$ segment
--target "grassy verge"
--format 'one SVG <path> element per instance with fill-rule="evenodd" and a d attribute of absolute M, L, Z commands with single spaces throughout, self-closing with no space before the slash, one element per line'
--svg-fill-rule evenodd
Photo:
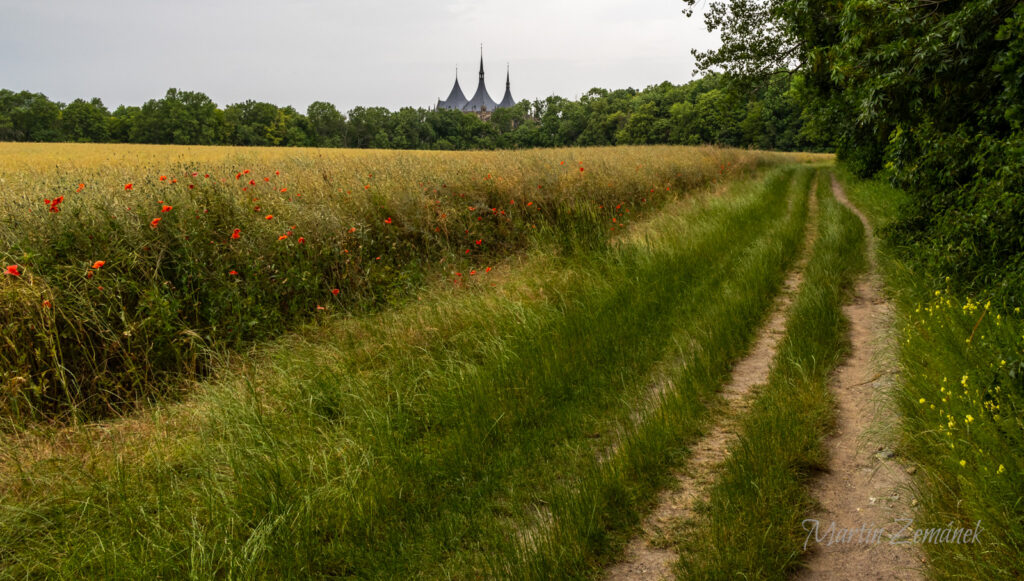
<path fill-rule="evenodd" d="M 827 172 L 819 172 L 817 192 L 820 212 L 817 238 L 800 290 L 790 310 L 786 331 L 767 384 L 761 389 L 747 417 L 742 421 L 740 439 L 733 447 L 700 515 L 678 543 L 681 557 L 676 572 L 684 579 L 784 579 L 797 563 L 805 536 L 800 523 L 813 508 L 813 500 L 804 488 L 810 476 L 825 464 L 823 440 L 832 426 L 834 412 L 828 387 L 828 377 L 844 352 L 846 323 L 841 307 L 848 295 L 854 277 L 864 266 L 863 228 L 857 218 L 832 198 Z"/>
<path fill-rule="evenodd" d="M 598 250 L 536 256 L 521 267 L 498 269 L 504 280 L 494 290 L 473 278 L 469 289 L 437 288 L 403 308 L 326 323 L 313 337 L 288 339 L 210 385 L 193 403 L 164 409 L 148 420 L 124 425 L 111 437 L 85 437 L 42 459 L 37 450 L 11 449 L 0 486 L 0 566 L 8 576 L 147 578 L 273 577 L 476 578 L 483 576 L 550 578 L 589 574 L 611 555 L 638 520 L 638 510 L 665 481 L 668 466 L 681 462 L 706 412 L 706 402 L 753 336 L 799 247 L 805 220 L 810 170 L 776 172 L 762 182 L 739 184 L 726 195 L 678 203 L 650 223 L 646 235 Z M 666 361 L 680 361 L 672 373 L 673 386 L 639 422 L 635 405 L 646 400 L 652 371 Z"/>
<path fill-rule="evenodd" d="M 899 387 L 893 395 L 902 415 L 903 453 L 919 466 L 915 479 L 920 506 L 914 525 L 919 528 L 972 526 L 980 520 L 982 529 L 977 544 L 924 543 L 931 575 L 938 579 L 1020 578 L 1024 573 L 1024 423 L 1024 320 L 1017 305 L 992 305 L 984 295 L 973 297 L 956 296 L 944 285 L 942 273 L 919 273 L 908 268 L 883 244 L 883 265 L 888 285 L 896 300 L 901 325 L 899 347 L 901 374 Z M 867 213 L 874 224 L 883 229 L 906 195 L 878 181 L 860 181 L 844 175 L 849 198 Z"/>
<path fill-rule="evenodd" d="M 784 155 L 705 148 L 615 148 L 465 154 L 372 152 L 266 151 L 95 146 L 78 152 L 106 151 L 111 161 L 54 160 L 44 170 L 30 163 L 43 147 L 2 145 L 15 154 L 0 161 L 0 273 L 0 323 L 5 333 L 0 358 L 0 416 L 17 422 L 55 414 L 95 417 L 119 412 L 137 400 L 164 397 L 180 376 L 200 376 L 208 367 L 207 351 L 238 347 L 274 337 L 298 323 L 325 312 L 365 312 L 408 297 L 427 282 L 446 275 L 459 285 L 469 276 L 480 276 L 509 255 L 540 245 L 568 253 L 601 247 L 617 230 L 680 193 L 710 186 L 722 179 L 789 159 Z"/>

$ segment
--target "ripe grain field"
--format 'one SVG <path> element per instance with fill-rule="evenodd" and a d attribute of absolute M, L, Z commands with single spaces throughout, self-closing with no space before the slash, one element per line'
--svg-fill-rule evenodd
<path fill-rule="evenodd" d="M 19 271 L 0 280 L 5 337 L 3 414 L 9 436 L 0 449 L 0 575 L 12 577 L 99 578 L 197 577 L 537 578 L 594 576 L 614 560 L 709 419 L 717 392 L 765 319 L 804 238 L 813 168 L 784 165 L 822 158 L 707 148 L 658 147 L 457 154 L 208 148 L 144 148 L 4 145 L 0 174 L 0 254 Z"/>

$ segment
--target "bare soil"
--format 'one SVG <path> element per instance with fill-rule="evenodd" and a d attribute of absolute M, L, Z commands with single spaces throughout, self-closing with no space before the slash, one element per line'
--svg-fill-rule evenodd
<path fill-rule="evenodd" d="M 893 538 L 907 524 L 899 519 L 913 519 L 912 498 L 908 468 L 894 452 L 894 433 L 897 417 L 886 397 L 896 371 L 890 334 L 893 312 L 883 293 L 876 263 L 873 230 L 865 216 L 849 202 L 842 187 L 833 175 L 832 186 L 836 199 L 856 214 L 864 224 L 870 269 L 857 283 L 854 300 L 843 309 L 850 323 L 851 354 L 837 370 L 831 384 L 837 407 L 836 433 L 827 443 L 830 462 L 829 470 L 813 484 L 812 494 L 821 504 L 822 512 L 812 517 L 819 521 L 819 541 L 812 537 L 807 547 L 812 550 L 806 568 L 796 578 L 802 580 L 861 579 L 910 580 L 925 579 L 922 571 L 924 560 L 918 546 L 908 543 L 906 531 Z M 834 522 L 837 529 L 857 529 L 858 534 L 845 542 L 830 543 L 826 530 Z M 860 536 L 859 532 L 865 526 L 869 529 L 886 529 L 873 539 L 870 535 Z"/>
<path fill-rule="evenodd" d="M 803 271 L 809 258 L 816 232 L 817 202 L 812 184 L 808 225 L 801 257 L 788 274 L 781 292 L 766 323 L 760 330 L 754 347 L 733 369 L 729 382 L 720 393 L 722 400 L 721 410 L 715 410 L 718 420 L 693 447 L 691 457 L 684 471 L 677 474 L 675 485 L 660 495 L 653 510 L 642 525 L 642 532 L 628 543 L 623 559 L 606 570 L 605 578 L 614 581 L 645 581 L 673 578 L 671 567 L 679 557 L 673 549 L 663 547 L 667 533 L 693 517 L 693 510 L 699 500 L 706 500 L 708 491 L 720 464 L 727 458 L 730 447 L 737 440 L 739 420 L 748 410 L 757 386 L 766 383 L 780 341 L 785 332 L 785 324 L 791 303 L 803 281 Z"/>

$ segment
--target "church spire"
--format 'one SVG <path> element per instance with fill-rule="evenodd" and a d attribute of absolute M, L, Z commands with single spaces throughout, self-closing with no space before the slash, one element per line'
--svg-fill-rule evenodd
<path fill-rule="evenodd" d="M 514 106 L 516 103 L 511 94 L 510 85 L 510 68 L 507 63 L 506 88 L 505 93 L 503 98 L 501 102 L 498 106 L 500 108 L 505 108 Z"/>
<path fill-rule="evenodd" d="M 487 92 L 485 85 L 483 59 L 483 46 L 481 43 L 481 53 L 479 77 L 478 87 L 475 94 L 463 108 L 464 111 L 477 112 L 492 111 L 497 107 L 497 103 L 493 100 Z"/>
<path fill-rule="evenodd" d="M 458 66 L 456 66 L 456 76 L 454 85 L 447 99 L 438 103 L 437 108 L 440 109 L 446 109 L 461 110 L 468 102 L 460 86 L 458 79 Z"/>

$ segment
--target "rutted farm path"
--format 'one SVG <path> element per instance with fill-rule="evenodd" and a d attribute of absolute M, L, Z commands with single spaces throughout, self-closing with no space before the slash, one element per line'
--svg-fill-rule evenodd
<path fill-rule="evenodd" d="M 836 371 L 832 384 L 837 410 L 836 434 L 827 443 L 831 469 L 815 483 L 813 493 L 822 505 L 823 513 L 814 517 L 819 521 L 820 539 L 832 521 L 839 528 L 858 529 L 862 526 L 885 529 L 880 542 L 817 543 L 805 570 L 797 577 L 802 580 L 857 579 L 916 580 L 924 578 L 921 570 L 924 560 L 916 545 L 889 542 L 890 536 L 900 530 L 913 515 L 909 490 L 910 474 L 889 448 L 889 429 L 896 420 L 895 414 L 884 400 L 895 366 L 886 334 L 892 326 L 892 308 L 885 298 L 877 269 L 873 230 L 865 215 L 849 202 L 841 185 L 833 176 L 832 187 L 835 198 L 855 214 L 864 226 L 867 245 L 869 270 L 857 283 L 853 301 L 843 309 L 850 324 L 851 353 Z"/>
<path fill-rule="evenodd" d="M 643 523 L 641 534 L 629 542 L 622 560 L 608 569 L 604 578 L 613 581 L 641 581 L 672 578 L 672 566 L 679 556 L 670 548 L 665 548 L 664 537 L 675 527 L 689 520 L 698 501 L 704 500 L 719 466 L 727 457 L 729 449 L 737 439 L 739 420 L 748 409 L 758 386 L 766 382 L 781 339 L 785 333 L 786 320 L 791 304 L 803 281 L 803 271 L 811 254 L 817 230 L 817 201 L 812 184 L 807 228 L 801 256 L 788 274 L 768 320 L 760 330 L 754 347 L 733 369 L 730 380 L 721 391 L 723 405 L 716 422 L 692 448 L 692 456 L 683 470 L 676 475 L 677 483 L 660 495 L 653 510 Z"/>

